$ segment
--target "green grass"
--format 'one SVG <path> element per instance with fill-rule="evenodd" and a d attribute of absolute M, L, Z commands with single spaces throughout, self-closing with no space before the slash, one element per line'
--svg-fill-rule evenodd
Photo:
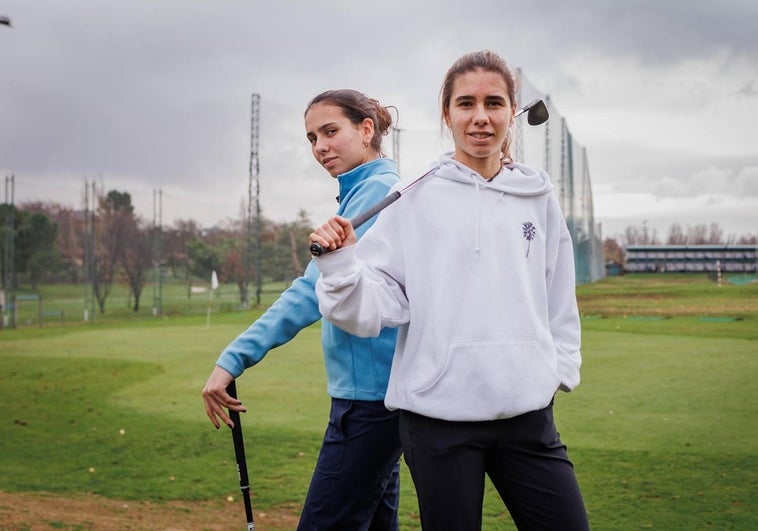
<path fill-rule="evenodd" d="M 220 323 L 207 330 L 203 319 L 194 323 L 146 327 L 127 326 L 55 331 L 44 337 L 26 337 L 0 343 L 0 395 L 4 404 L 17 403 L 3 412 L 0 446 L 2 477 L 0 487 L 9 490 L 50 490 L 54 492 L 88 491 L 108 496 L 141 499 L 206 498 L 234 493 L 234 459 L 229 432 L 214 430 L 203 411 L 200 391 L 220 349 L 245 326 Z M 325 422 L 328 405 L 322 359 L 318 347 L 318 329 L 305 330 L 297 342 L 281 348 L 240 379 L 240 394 L 251 409 L 242 422 L 252 431 L 258 423 L 267 426 L 251 445 L 267 448 L 266 462 L 283 465 L 270 470 L 271 482 L 283 481 L 301 486 L 291 500 L 281 498 L 282 489 L 269 490 L 274 499 L 263 503 L 301 500 Z M 45 456 L 44 474 L 27 465 L 35 456 Z M 314 346 L 304 352 L 302 343 Z M 214 473 L 227 470 L 231 475 Z"/>
<path fill-rule="evenodd" d="M 758 446 L 755 425 L 756 406 L 750 397 L 758 367 L 755 342 L 743 340 L 707 339 L 672 336 L 651 338 L 641 334 L 597 332 L 586 334 L 583 382 L 573 395 L 561 396 L 557 414 L 571 448 L 593 521 L 602 529 L 656 528 L 661 529 L 746 529 L 755 527 L 756 471 Z"/>
<path fill-rule="evenodd" d="M 580 287 L 579 298 L 584 317 L 582 383 L 572 394 L 560 394 L 556 400 L 556 421 L 575 465 L 594 529 L 746 529 L 758 527 L 758 449 L 754 390 L 758 369 L 756 326 L 758 296 L 753 285 L 717 288 L 703 277 L 628 276 Z M 204 312 L 151 319 L 101 321 L 94 325 L 29 327 L 0 331 L 0 464 L 0 489 L 8 491 L 91 492 L 114 498 L 153 500 L 225 498 L 239 493 L 229 430 L 214 431 L 203 411 L 200 390 L 219 351 L 256 316 L 256 311 L 215 313 L 207 330 Z M 242 419 L 256 511 L 302 504 L 327 418 L 329 406 L 317 324 L 240 377 L 237 391 L 250 410 Z M 484 529 L 514 529 L 500 501 L 488 484 L 484 512 Z M 401 518 L 403 529 L 418 529 L 414 489 L 404 466 L 402 479 Z M 708 317 L 734 317 L 733 308 L 739 307 L 741 320 L 701 320 L 705 315 L 691 310 L 710 301 Z M 624 307 L 622 312 L 609 303 L 610 295 Z M 662 302 L 668 311 L 656 313 L 656 301 Z"/>
<path fill-rule="evenodd" d="M 85 291 L 82 285 L 63 284 L 44 286 L 32 291 L 29 286 L 22 286 L 14 293 L 21 296 L 37 295 L 42 297 L 43 326 L 61 326 L 61 319 L 58 313 L 63 312 L 63 326 L 76 326 L 84 324 L 85 308 L 88 314 L 88 324 L 107 323 L 115 323 L 127 320 L 153 320 L 154 286 L 149 282 L 141 293 L 139 311 L 133 312 L 133 300 L 124 284 L 114 284 L 105 304 L 105 312 L 101 312 L 94 302 L 94 312 L 85 303 Z M 160 298 L 155 290 L 156 301 L 160 299 L 162 306 L 162 319 L 189 316 L 205 316 L 210 305 L 212 314 L 243 311 L 237 286 L 233 284 L 221 284 L 218 289 L 213 291 L 210 297 L 208 292 L 188 294 L 187 284 L 180 280 L 169 280 L 162 285 Z M 39 301 L 21 301 L 18 305 L 18 326 L 39 326 Z M 261 305 L 264 306 L 272 303 L 285 286 L 280 282 L 273 282 L 262 285 Z M 208 282 L 194 281 L 194 287 L 209 289 Z M 255 301 L 254 285 L 249 296 Z"/>
<path fill-rule="evenodd" d="M 622 316 L 728 316 L 735 317 L 758 316 L 758 283 L 742 284 L 723 283 L 720 287 L 716 282 L 710 281 L 706 275 L 694 274 L 636 274 L 617 277 L 609 277 L 600 282 L 578 286 L 577 293 L 583 315 Z"/>

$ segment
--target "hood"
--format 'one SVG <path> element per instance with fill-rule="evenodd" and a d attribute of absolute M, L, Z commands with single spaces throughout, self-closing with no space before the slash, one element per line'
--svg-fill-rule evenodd
<path fill-rule="evenodd" d="M 453 152 L 449 152 L 442 155 L 439 160 L 439 167 L 435 176 L 475 186 L 479 189 L 490 189 L 512 195 L 523 196 L 536 196 L 548 193 L 554 188 L 547 173 L 542 170 L 516 163 L 505 164 L 500 172 L 489 182 L 475 171 L 457 161 L 453 157 Z"/>

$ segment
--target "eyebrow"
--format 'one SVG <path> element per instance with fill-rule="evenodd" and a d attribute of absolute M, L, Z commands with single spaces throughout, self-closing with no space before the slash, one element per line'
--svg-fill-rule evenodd
<path fill-rule="evenodd" d="M 317 128 L 316 129 L 317 132 L 322 132 L 331 127 L 337 127 L 337 123 L 335 122 L 329 122 L 322 125 Z M 307 132 L 307 135 L 311 135 L 315 134 L 311 131 Z"/>
<path fill-rule="evenodd" d="M 503 96 L 499 95 L 488 95 L 484 97 L 485 101 L 490 100 L 496 100 L 505 102 L 508 99 Z M 457 102 L 470 100 L 477 99 L 472 95 L 463 95 L 455 98 L 456 103 Z"/>

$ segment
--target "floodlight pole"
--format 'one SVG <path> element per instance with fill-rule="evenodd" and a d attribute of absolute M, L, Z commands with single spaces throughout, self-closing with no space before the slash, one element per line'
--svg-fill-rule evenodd
<path fill-rule="evenodd" d="M 392 153 L 396 163 L 399 174 L 400 172 L 400 133 L 403 130 L 397 127 L 392 127 Z"/>
<path fill-rule="evenodd" d="M 153 190 L 153 239 L 152 243 L 154 272 L 153 270 L 153 315 L 158 316 L 162 315 L 162 221 L 162 189 Z"/>
<path fill-rule="evenodd" d="M 259 129 L 260 95 L 253 92 L 251 104 L 251 136 L 249 170 L 248 203 L 245 252 L 245 276 L 243 298 L 243 303 L 246 307 L 250 306 L 249 292 L 250 274 L 252 263 L 252 229 L 253 207 L 253 195 L 255 200 L 255 225 L 256 231 L 255 244 L 256 266 L 256 306 L 260 305 L 262 286 L 261 257 L 261 233 L 262 229 L 260 199 L 259 162 Z M 252 192 L 255 185 L 255 193 Z"/>
<path fill-rule="evenodd" d="M 6 176 L 5 177 L 5 197 L 6 213 L 4 229 L 4 247 L 3 257 L 4 261 L 3 274 L 4 272 L 3 283 L 4 305 L 3 312 L 9 310 L 7 313 L 8 317 L 7 324 L 9 328 L 15 328 L 16 324 L 15 318 L 14 281 L 15 273 L 14 269 L 15 257 L 15 208 L 14 204 L 15 182 L 15 175 Z M 3 313 L 0 317 L 5 325 L 5 316 Z"/>

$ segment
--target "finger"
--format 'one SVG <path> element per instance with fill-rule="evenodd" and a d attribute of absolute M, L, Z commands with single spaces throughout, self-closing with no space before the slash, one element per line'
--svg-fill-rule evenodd
<path fill-rule="evenodd" d="M 205 408 L 206 414 L 216 429 L 220 429 L 220 424 L 217 415 L 216 410 L 211 402 L 205 399 Z"/>
<path fill-rule="evenodd" d="M 329 220 L 328 225 L 335 237 L 339 239 L 340 241 L 344 239 L 346 233 L 345 228 L 343 224 L 343 219 L 349 226 L 349 221 L 339 217 L 334 217 Z"/>
<path fill-rule="evenodd" d="M 231 428 L 234 428 L 234 423 L 231 419 L 227 412 L 222 406 L 216 405 L 213 409 L 213 415 L 219 419 L 225 424 Z"/>
<path fill-rule="evenodd" d="M 220 428 L 219 419 L 231 428 L 234 424 L 224 408 L 240 412 L 245 412 L 247 411 L 240 400 L 232 397 L 223 389 L 214 392 L 204 390 L 203 397 L 205 404 L 206 413 L 209 418 L 216 429 Z"/>
<path fill-rule="evenodd" d="M 339 244 L 339 241 L 335 232 L 328 223 L 316 230 L 317 241 L 322 247 L 332 249 L 332 250 L 336 249 Z"/>
<path fill-rule="evenodd" d="M 335 216 L 334 219 L 340 226 L 344 235 L 348 233 L 353 229 L 350 219 L 339 216 Z"/>

